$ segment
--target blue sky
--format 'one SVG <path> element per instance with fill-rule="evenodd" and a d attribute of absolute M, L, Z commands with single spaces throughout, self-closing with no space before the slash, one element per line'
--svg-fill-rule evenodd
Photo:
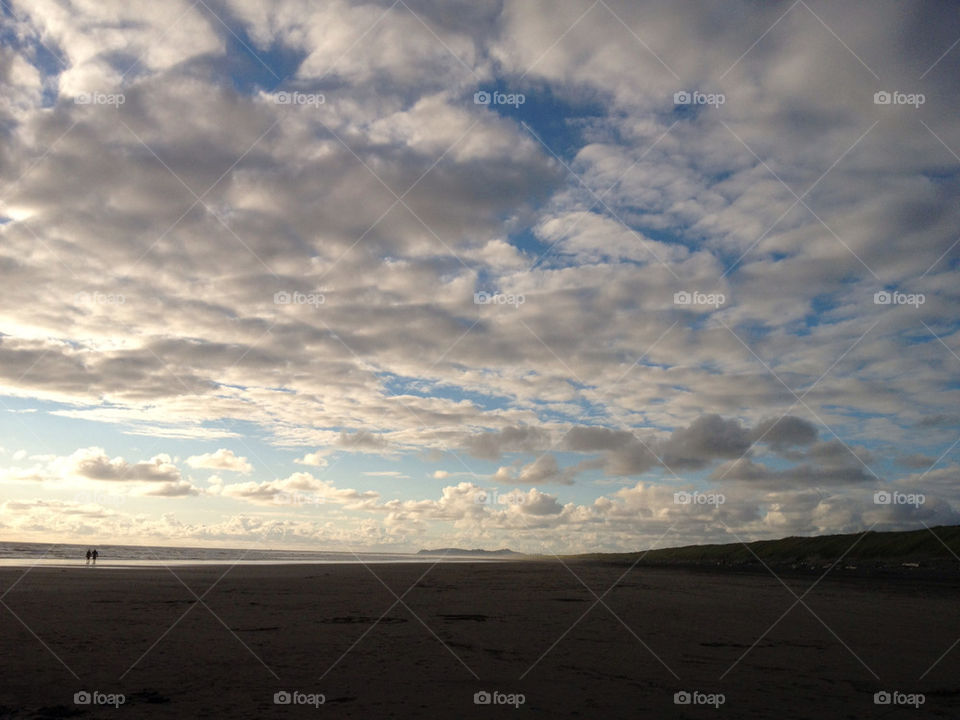
<path fill-rule="evenodd" d="M 131 3 L 119 9 L 45 0 L 3 7 L 0 46 L 4 148 L 0 176 L 0 537 L 6 539 L 243 546 L 265 541 L 303 548 L 412 550 L 442 544 L 574 552 L 957 523 L 959 326 L 956 317 L 960 241 L 957 17 L 931 4 L 880 2 L 864 10 L 813 2 L 697 6 L 616 2 L 396 3 Z M 678 491 L 700 492 L 711 502 L 684 503 Z"/>

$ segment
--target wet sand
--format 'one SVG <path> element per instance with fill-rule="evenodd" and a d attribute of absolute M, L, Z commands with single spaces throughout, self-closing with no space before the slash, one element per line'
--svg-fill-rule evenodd
<path fill-rule="evenodd" d="M 157 569 L 61 568 L 0 568 L 0 717 L 274 718 L 331 716 L 357 718 L 561 717 L 582 718 L 700 717 L 773 718 L 960 717 L 960 644 L 947 652 L 960 636 L 960 583 L 895 579 L 826 577 L 798 604 L 785 585 L 769 574 L 635 568 L 613 586 L 626 568 L 608 565 L 514 562 L 480 564 L 253 566 Z M 874 692 L 925 693 L 921 708 L 874 704 Z M 683 691 L 724 695 L 721 707 L 674 704 L 674 694 Z M 74 704 L 74 694 L 83 691 L 125 696 L 121 707 Z M 475 705 L 475 693 L 490 692 L 523 705 Z M 801 597 L 818 576 L 784 577 L 784 583 Z M 325 701 L 322 706 L 274 704 L 274 693 L 287 691 L 299 701 Z"/>

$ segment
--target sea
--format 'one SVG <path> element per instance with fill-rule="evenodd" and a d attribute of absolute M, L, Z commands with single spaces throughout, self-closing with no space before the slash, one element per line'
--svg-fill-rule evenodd
<path fill-rule="evenodd" d="M 242 548 L 213 548 L 123 545 L 91 545 L 14 542 L 0 542 L 0 566 L 42 566 L 63 567 L 86 566 L 86 551 L 95 547 L 99 551 L 96 567 L 115 568 L 209 565 L 353 564 L 464 562 L 497 562 L 499 558 L 487 556 L 463 554 L 369 553 L 266 549 L 262 547 Z"/>

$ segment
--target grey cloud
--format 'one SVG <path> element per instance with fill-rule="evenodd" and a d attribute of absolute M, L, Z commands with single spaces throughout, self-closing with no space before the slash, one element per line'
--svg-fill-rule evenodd
<path fill-rule="evenodd" d="M 554 455 L 548 454 L 540 457 L 531 463 L 522 467 L 517 475 L 511 478 L 515 482 L 526 485 L 549 484 L 559 484 L 568 485 L 573 484 L 577 471 L 577 467 L 560 468 Z"/>
<path fill-rule="evenodd" d="M 484 433 L 468 437 L 464 443 L 469 453 L 478 458 L 494 460 L 498 459 L 506 452 L 535 452 L 548 447 L 549 435 L 540 428 L 530 427 L 509 426 L 493 433 Z"/>
<path fill-rule="evenodd" d="M 711 479 L 715 481 L 743 481 L 761 487 L 773 489 L 785 489 L 824 486 L 848 485 L 875 482 L 876 478 L 859 465 L 819 466 L 801 464 L 782 470 L 777 470 L 755 462 L 748 458 L 742 458 L 716 468 L 711 474 Z"/>
<path fill-rule="evenodd" d="M 694 469 L 703 468 L 711 459 L 740 457 L 751 447 L 748 433 L 737 420 L 726 420 L 718 415 L 706 415 L 697 419 L 686 428 L 676 429 L 663 445 L 661 458 L 667 467 L 682 469 Z"/>
<path fill-rule="evenodd" d="M 814 424 L 802 418 L 795 416 L 786 416 L 778 418 L 768 418 L 760 421 L 749 433 L 750 440 L 755 443 L 760 442 L 771 445 L 775 450 L 798 446 L 807 446 L 815 442 L 818 436 L 818 429 Z"/>
<path fill-rule="evenodd" d="M 910 454 L 901 455 L 896 458 L 897 464 L 903 467 L 914 469 L 919 469 L 924 470 L 933 466 L 937 458 L 919 453 L 912 453 Z"/>
<path fill-rule="evenodd" d="M 597 427 L 578 426 L 573 428 L 565 435 L 562 447 L 566 450 L 586 453 L 599 452 L 604 454 L 606 472 L 617 475 L 637 475 L 661 465 L 675 471 L 702 469 L 715 460 L 738 458 L 750 452 L 751 445 L 767 430 L 763 441 L 773 441 L 777 447 L 808 444 L 816 438 L 816 430 L 803 419 L 789 416 L 778 421 L 764 420 L 752 429 L 743 427 L 738 421 L 712 414 L 698 417 L 686 427 L 677 428 L 667 438 L 658 438 L 648 432 L 643 435 L 628 431 Z M 819 451 L 816 457 L 822 460 L 826 454 L 836 455 L 838 451 L 832 445 Z"/>

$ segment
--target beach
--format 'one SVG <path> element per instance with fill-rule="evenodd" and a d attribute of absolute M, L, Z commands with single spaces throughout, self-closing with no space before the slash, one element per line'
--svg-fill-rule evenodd
<path fill-rule="evenodd" d="M 804 595 L 820 575 L 717 572 L 604 564 L 532 562 L 228 566 L 0 568 L 0 673 L 0 718 L 110 717 L 213 718 L 354 717 L 358 718 L 553 717 L 592 718 L 731 716 L 741 718 L 916 717 L 916 694 L 923 693 L 922 714 L 955 718 L 960 712 L 960 648 L 947 652 L 960 636 L 957 581 L 827 577 Z M 891 705 L 875 705 L 876 692 L 891 692 Z"/>

